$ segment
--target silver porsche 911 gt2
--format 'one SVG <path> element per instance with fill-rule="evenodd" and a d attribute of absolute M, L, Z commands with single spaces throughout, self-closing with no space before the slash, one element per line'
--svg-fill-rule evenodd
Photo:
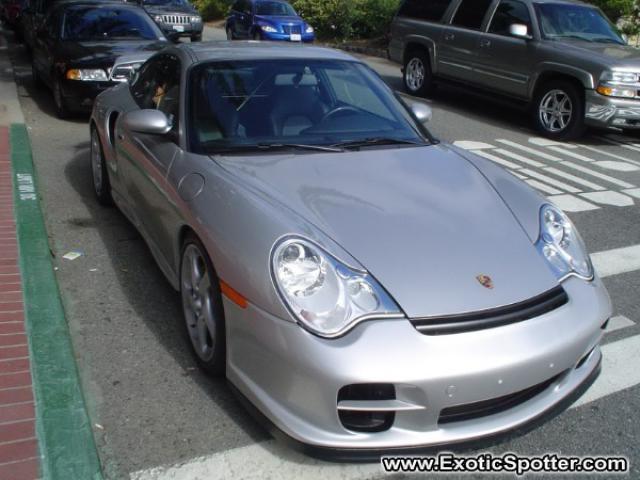
<path fill-rule="evenodd" d="M 168 280 L 180 292 L 186 326 L 197 361 L 206 372 L 224 375 L 278 432 L 318 452 L 372 452 L 466 442 L 513 429 L 561 408 L 597 376 L 602 356 L 598 344 L 611 311 L 610 300 L 589 259 L 579 235 L 565 214 L 514 176 L 486 160 L 434 139 L 423 125 L 431 115 L 428 106 L 394 93 L 369 67 L 345 53 L 318 47 L 235 42 L 174 45 L 148 59 L 130 84 L 122 84 L 98 96 L 91 119 L 91 161 L 95 190 L 100 203 L 114 202 L 139 229 Z"/>

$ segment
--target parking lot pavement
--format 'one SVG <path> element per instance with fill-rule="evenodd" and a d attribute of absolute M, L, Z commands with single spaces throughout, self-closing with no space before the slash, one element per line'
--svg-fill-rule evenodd
<path fill-rule="evenodd" d="M 139 235 L 117 210 L 98 207 L 92 191 L 88 152 L 88 130 L 86 117 L 64 122 L 55 118 L 50 92 L 36 89 L 31 81 L 29 59 L 21 47 L 10 46 L 23 111 L 30 134 L 51 247 L 99 452 L 107 478 L 162 479 L 269 478 L 381 478 L 379 465 L 339 465 L 323 463 L 303 457 L 274 442 L 239 405 L 224 382 L 206 378 L 194 366 L 183 331 L 178 295 L 167 284 Z M 640 422 L 637 415 L 640 404 L 640 308 L 638 297 L 640 286 L 640 141 L 614 132 L 592 132 L 574 144 L 557 144 L 540 140 L 529 128 L 526 116 L 518 109 L 503 107 L 460 90 L 442 88 L 430 102 L 435 115 L 430 127 L 439 138 L 474 152 L 506 168 L 567 209 L 580 230 L 611 295 L 615 312 L 605 339 L 602 376 L 576 405 L 529 434 L 511 436 L 485 449 L 496 452 L 626 455 L 631 459 L 631 478 L 640 478 Z M 394 89 L 400 84 L 399 68 L 380 59 L 366 59 Z M 72 250 L 82 254 L 73 261 L 61 257 Z"/>

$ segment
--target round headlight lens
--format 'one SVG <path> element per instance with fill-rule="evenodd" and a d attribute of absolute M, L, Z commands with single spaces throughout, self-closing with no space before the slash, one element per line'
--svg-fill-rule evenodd
<path fill-rule="evenodd" d="M 557 275 L 562 278 L 571 273 L 575 273 L 586 279 L 591 279 L 593 275 L 593 267 L 583 242 L 574 225 L 564 213 L 556 207 L 551 205 L 545 205 L 541 211 L 541 225 L 540 238 L 538 242 L 540 251 Z"/>
<path fill-rule="evenodd" d="M 361 320 L 374 316 L 384 318 L 403 316 L 393 301 L 371 276 L 366 273 L 350 268 L 308 241 L 294 238 L 284 240 L 274 248 L 272 266 L 276 286 L 286 305 L 300 323 L 307 329 L 318 335 L 326 337 L 335 337 L 344 333 Z"/>

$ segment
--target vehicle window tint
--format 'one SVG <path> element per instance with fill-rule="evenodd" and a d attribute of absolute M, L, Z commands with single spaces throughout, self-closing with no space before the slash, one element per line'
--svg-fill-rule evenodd
<path fill-rule="evenodd" d="M 516 0 L 503 0 L 498 7 L 495 13 L 488 32 L 503 35 L 509 35 L 509 27 L 513 24 L 522 24 L 527 25 L 529 34 L 531 34 L 531 20 L 528 8 L 524 3 Z"/>
<path fill-rule="evenodd" d="M 488 8 L 492 2 L 492 0 L 462 0 L 455 14 L 451 23 L 454 25 L 472 29 L 480 29 Z"/>
<path fill-rule="evenodd" d="M 141 109 L 157 109 L 163 111 L 173 122 L 174 130 L 177 131 L 179 119 L 180 77 L 180 62 L 175 56 L 163 55 L 150 60 L 143 66 L 131 87 L 131 94 Z"/>
<path fill-rule="evenodd" d="M 65 10 L 62 29 L 62 39 L 79 41 L 96 40 L 107 40 L 117 38 L 124 38 L 154 40 L 158 38 L 158 34 L 150 18 L 141 10 L 130 8 L 123 8 L 87 7 L 84 6 Z"/>
<path fill-rule="evenodd" d="M 261 1 L 256 4 L 256 15 L 273 16 L 295 16 L 297 15 L 294 9 L 287 3 L 282 2 L 278 1 Z"/>
<path fill-rule="evenodd" d="M 435 21 L 440 21 L 451 3 L 452 0 L 406 0 L 401 6 L 398 13 L 399 16 L 404 16 L 422 20 Z"/>
<path fill-rule="evenodd" d="M 347 106 L 351 105 L 374 114 L 393 120 L 393 116 L 389 110 L 380 99 L 372 90 L 368 88 L 362 77 L 352 70 L 326 68 L 325 72 L 334 93 L 338 101 Z"/>
<path fill-rule="evenodd" d="M 238 12 L 242 10 L 242 0 L 236 0 L 238 1 L 234 2 L 231 8 L 234 11 L 238 11 Z"/>

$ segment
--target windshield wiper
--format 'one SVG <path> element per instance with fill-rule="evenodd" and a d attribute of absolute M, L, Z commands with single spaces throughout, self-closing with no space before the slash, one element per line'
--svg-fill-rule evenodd
<path fill-rule="evenodd" d="M 327 146 L 307 144 L 274 143 L 260 143 L 258 144 L 236 145 L 234 146 L 224 147 L 215 150 L 215 153 L 228 153 L 252 151 L 262 151 L 285 150 L 295 149 L 337 153 L 345 151 L 341 148 L 338 148 L 334 146 Z"/>
<path fill-rule="evenodd" d="M 357 140 L 343 142 L 331 145 L 331 147 L 340 148 L 351 148 L 355 149 L 363 147 L 382 145 L 408 145 L 423 146 L 430 145 L 427 143 L 394 138 L 380 137 L 371 137 L 373 138 L 368 138 Z"/>
<path fill-rule="evenodd" d="M 563 34 L 561 35 L 555 35 L 552 37 L 553 39 L 562 38 L 569 38 L 576 39 L 593 43 L 593 40 L 590 39 L 582 36 L 576 35 L 567 34 Z"/>

